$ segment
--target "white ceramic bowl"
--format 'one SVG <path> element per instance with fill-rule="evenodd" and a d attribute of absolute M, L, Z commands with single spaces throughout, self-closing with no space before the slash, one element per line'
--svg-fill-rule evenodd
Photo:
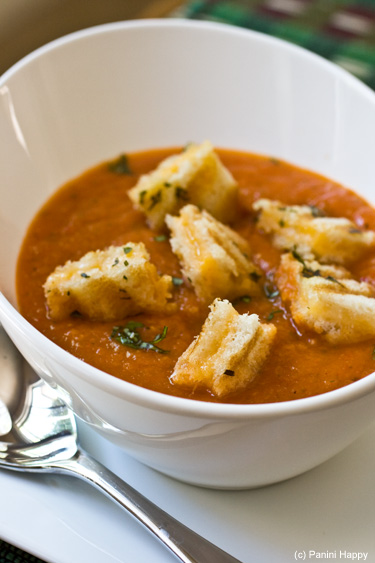
<path fill-rule="evenodd" d="M 32 53 L 9 70 L 0 81 L 0 171 L 1 177 L 0 320 L 34 370 L 58 388 L 79 416 L 139 460 L 171 476 L 192 483 L 211 487 L 238 488 L 261 486 L 289 478 L 322 463 L 352 442 L 375 418 L 375 373 L 340 390 L 316 397 L 277 404 L 255 405 L 208 404 L 162 395 L 119 380 L 88 365 L 59 348 L 33 328 L 17 312 L 14 277 L 18 251 L 28 223 L 46 198 L 62 183 L 100 161 L 114 157 L 120 152 L 183 144 L 188 140 L 209 139 L 218 146 L 272 155 L 326 175 L 345 184 L 374 203 L 375 94 L 350 75 L 322 59 L 299 48 L 269 37 L 220 24 L 170 20 L 115 23 L 79 32 L 56 41 Z"/>

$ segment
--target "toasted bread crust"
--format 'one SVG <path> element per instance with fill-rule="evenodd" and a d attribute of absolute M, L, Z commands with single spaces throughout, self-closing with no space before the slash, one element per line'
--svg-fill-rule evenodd
<path fill-rule="evenodd" d="M 276 327 L 272 324 L 261 324 L 257 315 L 240 315 L 227 300 L 216 299 L 210 307 L 211 311 L 208 316 L 200 333 L 180 357 L 176 364 L 171 378 L 174 383 L 193 387 L 203 385 L 210 389 L 213 393 L 220 397 L 243 388 L 251 382 L 256 376 L 269 353 L 271 345 L 276 333 Z"/>
<path fill-rule="evenodd" d="M 282 299 L 290 305 L 291 315 L 298 326 L 310 329 L 324 336 L 326 340 L 333 344 L 352 343 L 359 342 L 375 336 L 375 290 L 370 284 L 352 279 L 349 271 L 342 267 L 330 265 L 323 265 L 316 261 L 298 260 L 290 253 L 282 255 L 276 278 Z"/>
<path fill-rule="evenodd" d="M 53 273 L 48 277 L 44 286 L 44 290 L 50 317 L 54 320 L 59 320 L 67 317 L 74 312 L 78 312 L 83 316 L 91 320 L 104 321 L 119 319 L 146 310 L 153 312 L 160 312 L 173 309 L 174 305 L 167 301 L 171 297 L 172 277 L 165 275 L 159 276 L 155 266 L 150 262 L 148 253 L 143 243 L 129 243 L 123 246 L 116 247 L 112 246 L 104 250 L 92 251 L 87 253 L 79 261 L 68 261 L 65 265 L 57 267 Z"/>
<path fill-rule="evenodd" d="M 346 218 L 324 217 L 316 208 L 305 205 L 297 206 L 287 206 L 278 201 L 265 199 L 260 199 L 253 204 L 253 208 L 258 214 L 258 227 L 267 234 L 271 234 L 276 247 L 285 250 L 295 249 L 301 255 L 307 257 L 315 257 L 322 263 L 333 263 L 346 265 L 358 259 L 369 249 L 375 247 L 375 231 L 362 231 L 353 222 Z"/>
<path fill-rule="evenodd" d="M 210 213 L 221 221 L 228 222 L 234 218 L 237 202 L 237 185 L 230 172 L 224 167 L 209 141 L 207 141 L 199 145 L 190 144 L 182 153 L 169 157 L 160 163 L 158 167 L 150 173 L 141 177 L 135 187 L 129 191 L 129 196 L 135 207 L 145 213 L 149 226 L 155 229 L 163 228 L 166 214 L 176 214 L 182 206 L 189 202 L 197 205 L 201 208 L 207 209 Z"/>
<path fill-rule="evenodd" d="M 247 242 L 239 235 L 231 229 L 218 221 L 205 211 L 200 211 L 196 206 L 187 205 L 181 209 L 178 217 L 167 215 L 166 222 L 172 234 L 170 241 L 173 251 L 179 259 L 185 277 L 190 280 L 198 297 L 208 304 L 218 297 L 231 299 L 246 295 L 256 295 L 260 293 L 259 281 L 262 276 L 261 272 L 254 264 L 250 258 L 250 248 Z"/>

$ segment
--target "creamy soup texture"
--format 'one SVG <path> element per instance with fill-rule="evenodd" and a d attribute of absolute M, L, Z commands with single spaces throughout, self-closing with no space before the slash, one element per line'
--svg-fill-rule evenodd
<path fill-rule="evenodd" d="M 217 154 L 239 184 L 239 213 L 231 227 L 250 242 L 254 261 L 266 275 L 261 297 L 237 299 L 233 304 L 239 313 L 258 313 L 261 322 L 272 322 L 277 328 L 277 335 L 269 355 L 256 378 L 246 388 L 219 399 L 204 387 L 186 388 L 174 384 L 169 380 L 176 361 L 200 331 L 209 309 L 199 301 L 189 281 L 182 276 L 179 262 L 170 247 L 168 231 L 156 231 L 149 228 L 142 213 L 135 210 L 126 192 L 135 185 L 140 175 L 153 170 L 161 160 L 181 149 L 159 149 L 129 154 L 113 161 L 101 163 L 64 185 L 48 200 L 30 225 L 20 252 L 17 271 L 17 292 L 20 311 L 36 328 L 61 347 L 86 362 L 116 377 L 158 392 L 204 401 L 239 403 L 263 403 L 287 401 L 324 393 L 349 384 L 373 372 L 375 367 L 374 340 L 353 344 L 331 346 L 319 334 L 298 330 L 287 307 L 281 300 L 273 277 L 282 253 L 272 245 L 270 238 L 258 231 L 252 208 L 253 202 L 260 198 L 275 199 L 287 204 L 316 206 L 329 216 L 350 218 L 361 228 L 375 230 L 375 210 L 355 193 L 328 179 L 276 159 L 242 152 L 217 149 Z M 144 242 L 159 273 L 174 276 L 173 297 L 178 306 L 172 314 L 141 314 L 114 322 L 94 322 L 75 315 L 60 321 L 52 321 L 48 315 L 43 288 L 46 278 L 58 266 L 69 260 L 78 260 L 87 252 L 112 246 L 125 245 L 129 242 Z M 160 353 L 153 350 L 136 350 L 122 344 L 111 336 L 114 326 L 124 324 L 131 320 L 140 323 L 138 330 L 144 341 L 151 341 L 164 330 L 163 338 L 158 345 L 166 352 Z M 354 278 L 375 285 L 375 252 L 369 251 L 364 258 L 349 267 Z"/>

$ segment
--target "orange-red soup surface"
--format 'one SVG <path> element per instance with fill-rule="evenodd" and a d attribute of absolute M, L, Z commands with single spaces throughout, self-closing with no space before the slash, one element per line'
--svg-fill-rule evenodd
<path fill-rule="evenodd" d="M 240 214 L 233 228 L 249 241 L 255 261 L 267 275 L 266 290 L 261 298 L 254 298 L 248 303 L 240 301 L 234 305 L 239 313 L 258 313 L 261 322 L 273 322 L 277 328 L 277 335 L 269 356 L 255 380 L 245 389 L 219 399 L 204 388 L 189 389 L 173 385 L 169 379 L 177 360 L 198 333 L 209 311 L 197 299 L 188 281 L 174 288 L 174 298 L 178 305 L 177 312 L 169 315 L 140 314 L 130 319 L 120 319 L 115 323 L 92 322 L 76 316 L 55 323 L 49 319 L 42 287 L 50 273 L 68 260 L 77 260 L 89 251 L 130 242 L 144 242 L 159 272 L 181 278 L 180 267 L 167 239 L 147 227 L 143 214 L 135 210 L 126 192 L 136 184 L 139 175 L 153 170 L 159 162 L 178 150 L 162 149 L 127 155 L 130 174 L 118 174 L 105 162 L 69 182 L 51 197 L 37 215 L 29 228 L 20 253 L 17 272 L 17 292 L 20 311 L 33 325 L 54 342 L 84 361 L 116 377 L 155 391 L 198 400 L 237 403 L 266 403 L 292 400 L 324 393 L 349 384 L 373 372 L 375 367 L 373 353 L 375 342 L 367 341 L 359 344 L 335 346 L 326 343 L 320 335 L 298 331 L 276 292 L 272 277 L 281 255 L 266 236 L 258 233 L 251 208 L 253 201 L 261 197 L 279 200 L 286 204 L 305 204 L 319 207 L 329 216 L 346 217 L 356 222 L 358 226 L 375 230 L 375 211 L 359 196 L 326 178 L 275 159 L 241 152 L 217 150 L 222 162 L 232 173 L 239 185 Z M 128 320 L 141 321 L 146 327 L 139 330 L 145 340 L 150 341 L 167 326 L 167 336 L 159 345 L 169 353 L 160 354 L 150 350 L 133 350 L 110 338 L 114 325 L 126 324 Z M 375 252 L 350 267 L 354 277 L 375 284 Z"/>

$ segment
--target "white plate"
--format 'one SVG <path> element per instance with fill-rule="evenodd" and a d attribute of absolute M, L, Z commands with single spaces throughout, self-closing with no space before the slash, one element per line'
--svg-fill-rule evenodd
<path fill-rule="evenodd" d="M 342 453 L 319 467 L 299 477 L 277 485 L 249 491 L 218 491 L 199 488 L 177 482 L 154 471 L 133 460 L 114 446 L 88 429 L 80 427 L 81 440 L 86 448 L 115 472 L 172 515 L 245 563 L 292 563 L 298 554 L 305 553 L 305 561 L 322 560 L 327 552 L 335 554 L 331 559 L 348 560 L 339 552 L 356 553 L 368 553 L 367 562 L 375 562 L 375 541 L 373 532 L 375 520 L 375 426 Z M 78 479 L 61 476 L 30 476 L 0 471 L 0 537 L 52 563 L 114 563 L 171 563 L 177 560 L 143 528 L 104 496 Z"/>

